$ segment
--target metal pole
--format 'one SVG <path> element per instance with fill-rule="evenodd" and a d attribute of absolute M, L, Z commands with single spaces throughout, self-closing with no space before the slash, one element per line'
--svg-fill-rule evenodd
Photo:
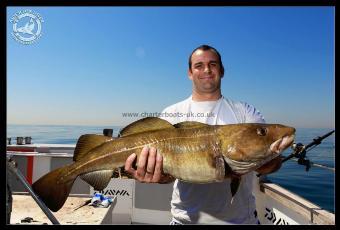
<path fill-rule="evenodd" d="M 6 224 L 10 224 L 11 215 L 12 209 L 12 195 L 11 188 L 10 184 L 11 184 L 9 179 L 8 170 L 6 170 Z"/>
<path fill-rule="evenodd" d="M 58 221 L 48 208 L 39 198 L 34 192 L 32 188 L 20 171 L 17 168 L 14 161 L 7 157 L 7 167 L 22 183 L 39 206 L 53 224 L 57 224 L 58 226 L 60 223 Z"/>

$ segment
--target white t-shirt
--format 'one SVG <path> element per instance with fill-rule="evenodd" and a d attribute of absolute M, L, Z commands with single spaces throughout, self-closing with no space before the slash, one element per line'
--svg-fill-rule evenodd
<path fill-rule="evenodd" d="M 173 221 L 183 224 L 257 224 L 257 219 L 255 216 L 255 198 L 252 193 L 253 181 L 255 175 L 254 171 L 242 176 L 240 185 L 231 205 L 230 179 L 227 179 L 222 182 L 203 184 L 199 184 L 189 183 L 178 180 L 175 181 L 173 189 L 171 204 L 171 212 L 173 216 Z M 174 124 L 185 121 L 196 121 L 212 125 L 220 125 L 240 123 L 265 123 L 264 118 L 254 107 L 243 102 L 235 102 L 222 97 L 216 101 L 207 101 L 201 102 L 193 101 L 191 96 L 185 100 L 170 106 L 164 109 L 160 117 Z"/>

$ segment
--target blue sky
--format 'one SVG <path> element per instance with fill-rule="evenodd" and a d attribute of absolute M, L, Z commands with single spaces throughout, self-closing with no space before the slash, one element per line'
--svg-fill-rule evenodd
<path fill-rule="evenodd" d="M 222 83 L 222 92 L 224 96 L 234 100 L 245 101 L 255 106 L 264 116 L 268 123 L 281 123 L 296 127 L 333 128 L 335 121 L 335 72 L 334 7 L 252 7 L 11 7 L 7 8 L 7 124 L 107 125 L 125 125 L 138 118 L 127 118 L 122 116 L 123 112 L 148 113 L 159 112 L 169 105 L 187 98 L 191 93 L 191 81 L 187 78 L 188 57 L 192 50 L 202 44 L 209 44 L 220 51 L 226 71 Z M 34 44 L 24 45 L 16 41 L 12 36 L 12 27 L 11 18 L 17 11 L 29 9 L 42 16 L 42 37 Z"/>

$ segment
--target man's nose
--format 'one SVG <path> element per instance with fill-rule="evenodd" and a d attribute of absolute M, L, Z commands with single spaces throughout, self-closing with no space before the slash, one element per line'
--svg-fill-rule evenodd
<path fill-rule="evenodd" d="M 209 65 L 207 65 L 206 67 L 205 65 L 204 72 L 210 73 L 211 71 L 211 69 Z"/>

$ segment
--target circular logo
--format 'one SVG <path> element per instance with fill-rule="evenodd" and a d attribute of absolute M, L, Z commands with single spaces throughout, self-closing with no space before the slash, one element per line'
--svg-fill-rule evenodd
<path fill-rule="evenodd" d="M 21 43 L 26 45 L 31 44 L 35 42 L 41 37 L 42 33 L 42 24 L 44 21 L 40 15 L 36 13 L 31 10 L 22 10 L 24 11 L 19 11 L 15 14 L 13 16 L 10 21 L 13 25 L 13 30 L 12 35 L 15 40 Z"/>

